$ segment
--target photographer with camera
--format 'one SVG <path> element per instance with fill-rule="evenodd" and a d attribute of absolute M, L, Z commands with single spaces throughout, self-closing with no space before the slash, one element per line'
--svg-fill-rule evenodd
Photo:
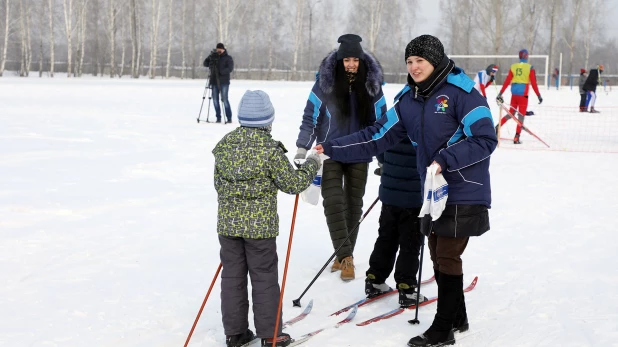
<path fill-rule="evenodd" d="M 219 101 L 219 94 L 221 94 L 221 100 L 224 105 L 224 110 L 226 119 L 225 122 L 230 123 L 232 119 L 232 112 L 228 98 L 228 94 L 230 82 L 230 75 L 234 68 L 234 64 L 232 56 L 228 55 L 227 51 L 222 43 L 218 43 L 215 48 L 205 60 L 203 65 L 210 69 L 209 83 L 212 90 L 213 102 L 216 113 L 216 122 L 221 123 L 221 109 Z"/>

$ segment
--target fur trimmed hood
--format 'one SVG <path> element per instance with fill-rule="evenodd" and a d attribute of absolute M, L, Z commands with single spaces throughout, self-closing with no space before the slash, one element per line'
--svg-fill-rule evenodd
<path fill-rule="evenodd" d="M 320 89 L 326 94 L 332 93 L 334 89 L 335 79 L 335 71 L 337 64 L 337 50 L 333 50 L 321 62 L 318 74 L 318 84 Z M 363 50 L 364 54 L 364 58 L 367 68 L 366 88 L 368 93 L 371 97 L 375 97 L 379 92 L 384 80 L 383 72 L 380 64 L 370 52 Z"/>

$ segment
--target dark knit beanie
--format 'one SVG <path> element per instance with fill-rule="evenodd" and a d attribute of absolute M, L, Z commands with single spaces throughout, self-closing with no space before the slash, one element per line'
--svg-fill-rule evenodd
<path fill-rule="evenodd" d="M 337 52 L 337 60 L 340 60 L 344 58 L 355 57 L 355 58 L 364 59 L 364 55 L 363 50 L 360 44 L 362 40 L 360 36 L 353 34 L 346 34 L 338 37 L 338 42 L 341 43 Z"/>
<path fill-rule="evenodd" d="M 440 64 L 445 55 L 443 46 L 439 39 L 430 35 L 421 35 L 412 40 L 406 47 L 404 61 L 410 56 L 418 56 L 428 61 L 434 68 Z"/>
<path fill-rule="evenodd" d="M 216 48 L 219 49 L 225 49 L 225 47 L 223 43 L 217 43 Z"/>

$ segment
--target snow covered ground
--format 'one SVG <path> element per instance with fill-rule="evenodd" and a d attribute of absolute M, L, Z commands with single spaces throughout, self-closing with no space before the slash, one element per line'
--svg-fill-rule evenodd
<path fill-rule="evenodd" d="M 129 346 L 150 347 L 183 345 L 219 262 L 217 237 L 215 232 L 216 196 L 212 181 L 214 144 L 234 125 L 196 124 L 196 120 L 204 89 L 204 81 L 162 81 L 97 78 L 4 78 L 0 79 L 0 323 L 0 346 Z M 491 167 L 493 199 L 490 231 L 481 237 L 472 239 L 464 255 L 465 283 L 479 275 L 477 288 L 466 296 L 471 330 L 458 337 L 458 346 L 618 346 L 618 281 L 616 252 L 618 215 L 617 154 L 601 153 L 618 138 L 610 136 L 588 152 L 511 150 L 507 142 L 493 154 Z M 332 311 L 363 297 L 364 274 L 377 232 L 379 203 L 361 226 L 355 258 L 358 279 L 344 284 L 336 274 L 325 272 L 302 300 L 305 305 L 314 298 L 314 309 L 308 318 L 287 330 L 294 337 L 338 321 L 341 317 L 327 317 Z M 321 209 L 301 202 L 298 212 L 284 302 L 284 320 L 300 313 L 292 304 L 333 251 Z M 405 346 L 409 338 L 423 332 L 431 323 L 435 310 L 435 304 L 419 309 L 420 327 L 407 324 L 413 311 L 362 328 L 352 324 L 325 331 L 304 345 L 308 346 Z M 302 111 L 312 83 L 302 82 L 234 81 L 229 92 L 233 111 L 246 88 L 267 90 L 277 110 L 272 134 L 293 152 Z M 195 331 L 190 346 L 224 346 L 218 281 Z M 544 107 L 534 107 L 538 117 L 578 103 L 577 90 L 543 91 Z M 604 118 L 599 127 L 617 134 L 618 102 L 616 92 L 600 93 L 597 106 Z M 294 198 L 280 193 L 281 236 L 278 240 L 281 272 L 284 265 Z M 355 323 L 397 306 L 396 297 L 359 309 Z M 368 206 L 377 196 L 379 178 L 371 175 L 364 202 Z M 385 86 L 389 106 L 401 85 Z M 435 283 L 422 287 L 426 296 L 438 293 Z M 577 137 L 582 131 L 578 124 L 564 130 Z M 538 146 L 530 136 L 524 135 L 525 145 Z M 425 260 L 423 273 L 430 273 L 431 265 Z"/>

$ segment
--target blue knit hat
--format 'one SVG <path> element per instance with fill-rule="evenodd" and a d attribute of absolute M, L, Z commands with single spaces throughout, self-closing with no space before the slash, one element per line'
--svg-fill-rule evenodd
<path fill-rule="evenodd" d="M 268 95 L 264 91 L 258 90 L 253 91 L 247 90 L 240 101 L 238 109 L 238 119 L 241 126 L 259 128 L 268 126 L 274 121 L 275 113 L 273 106 Z"/>

